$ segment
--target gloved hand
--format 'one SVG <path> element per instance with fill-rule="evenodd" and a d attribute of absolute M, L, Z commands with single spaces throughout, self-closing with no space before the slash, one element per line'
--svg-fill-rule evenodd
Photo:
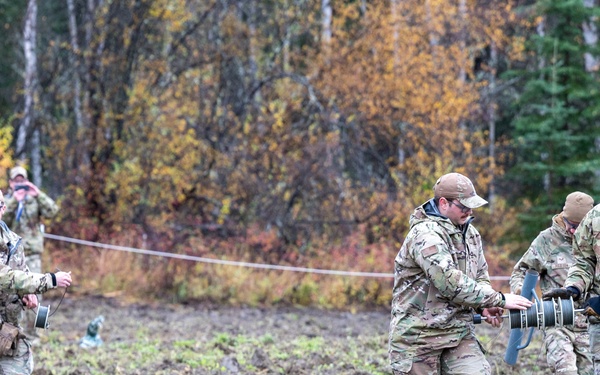
<path fill-rule="evenodd" d="M 16 347 L 16 342 L 18 339 L 18 335 L 19 331 L 18 328 L 5 322 L 3 322 L 0 331 L 0 355 L 5 356 L 10 354 L 11 356 L 14 354 Z"/>
<path fill-rule="evenodd" d="M 583 309 L 584 309 L 583 314 L 587 316 L 593 316 L 599 318 L 600 318 L 600 297 L 592 297 L 584 304 Z"/>
<path fill-rule="evenodd" d="M 577 300 L 579 298 L 580 294 L 579 290 L 572 286 L 565 288 L 554 288 L 547 292 L 542 294 L 542 300 L 550 300 L 554 298 L 568 299 L 573 296 L 573 300 Z"/>

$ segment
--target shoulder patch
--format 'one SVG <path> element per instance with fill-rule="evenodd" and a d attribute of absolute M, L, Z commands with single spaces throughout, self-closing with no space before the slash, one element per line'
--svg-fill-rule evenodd
<path fill-rule="evenodd" d="M 437 253 L 438 253 L 438 248 L 435 246 L 431 246 L 427 248 L 426 248 L 421 251 L 422 256 L 425 258 L 426 258 Z"/>

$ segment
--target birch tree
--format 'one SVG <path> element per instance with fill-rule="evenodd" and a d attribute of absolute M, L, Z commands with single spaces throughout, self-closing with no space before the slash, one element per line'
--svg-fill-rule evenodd
<path fill-rule="evenodd" d="M 321 40 L 325 58 L 325 60 L 328 60 L 330 53 L 332 34 L 332 18 L 333 12 L 331 2 L 331 0 L 321 0 L 321 10 L 322 14 L 321 27 L 322 27 L 321 34 Z"/>
<path fill-rule="evenodd" d="M 69 59 L 73 71 L 72 75 L 74 84 L 74 91 L 73 95 L 74 99 L 73 106 L 74 117 L 77 133 L 81 134 L 84 129 L 84 123 L 81 98 L 80 60 L 81 50 L 79 44 L 77 30 L 77 21 L 75 13 L 74 0 L 66 0 L 67 4 L 68 18 L 69 31 L 71 47 L 71 52 L 69 55 Z M 76 158 L 81 160 L 83 155 L 79 154 L 80 156 Z"/>
<path fill-rule="evenodd" d="M 598 32 L 596 24 L 598 17 L 596 16 L 591 16 L 583 22 L 582 27 L 583 31 L 583 35 L 586 45 L 592 47 L 592 49 L 597 46 L 598 40 Z M 595 55 L 590 52 L 585 52 L 585 63 L 586 71 L 591 72 L 596 72 L 600 68 L 598 60 L 599 56 Z M 584 7 L 587 9 L 593 9 L 596 5 L 596 0 L 584 0 Z"/>
<path fill-rule="evenodd" d="M 36 0 L 29 0 L 25 17 L 23 35 L 23 47 L 25 60 L 24 81 L 24 102 L 23 117 L 17 133 L 16 142 L 15 156 L 23 162 L 27 159 L 26 150 L 27 152 L 27 137 L 32 128 L 35 124 L 35 116 L 36 94 L 38 81 L 37 72 L 36 37 L 37 17 L 37 4 Z"/>

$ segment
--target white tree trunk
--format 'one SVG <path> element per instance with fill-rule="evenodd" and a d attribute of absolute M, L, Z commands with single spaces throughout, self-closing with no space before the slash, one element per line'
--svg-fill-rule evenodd
<path fill-rule="evenodd" d="M 67 4 L 70 36 L 72 51 L 69 57 L 69 60 L 74 71 L 73 77 L 74 83 L 74 107 L 75 121 L 77 129 L 80 130 L 83 128 L 83 120 L 81 100 L 81 91 L 80 68 L 79 60 L 80 50 L 77 37 L 77 25 L 73 0 L 67 0 Z"/>
<path fill-rule="evenodd" d="M 35 185 L 40 186 L 42 185 L 42 176 L 41 153 L 41 132 L 37 127 L 33 132 L 32 136 L 31 145 L 31 162 L 32 180 Z"/>
<path fill-rule="evenodd" d="M 496 44 L 492 41 L 490 48 L 490 67 L 491 67 L 488 90 L 489 94 L 487 108 L 488 116 L 489 138 L 490 177 L 488 201 L 489 201 L 489 208 L 491 213 L 493 213 L 496 199 L 495 186 L 495 172 L 496 168 L 495 161 L 495 132 L 496 110 L 496 103 L 495 96 L 497 67 L 498 61 Z"/>
<path fill-rule="evenodd" d="M 84 76 L 85 88 L 83 98 L 83 108 L 87 110 L 89 108 L 90 100 L 90 91 L 88 86 L 91 80 L 91 71 L 93 63 L 92 61 L 94 57 L 92 53 L 96 51 L 90 51 L 94 30 L 94 17 L 97 5 L 94 0 L 87 0 L 87 13 L 85 19 L 85 42 L 84 47 L 87 51 L 84 58 L 85 64 Z"/>
<path fill-rule="evenodd" d="M 390 4 L 391 8 L 391 22 L 393 41 L 393 58 L 395 78 L 399 79 L 400 75 L 401 59 L 400 45 L 401 25 L 403 20 L 400 8 L 400 0 L 391 0 Z M 392 121 L 399 121 L 399 130 L 400 134 L 398 138 L 397 149 L 397 156 L 399 165 L 403 165 L 406 160 L 406 143 L 404 140 L 404 135 L 406 131 L 406 125 L 401 120 L 393 118 Z M 401 185 L 406 184 L 406 175 L 402 172 L 398 172 L 397 176 Z"/>
<path fill-rule="evenodd" d="M 596 25 L 597 17 L 591 17 L 588 22 L 584 22 L 582 26 L 584 39 L 586 45 L 591 46 L 595 46 L 598 41 L 598 31 Z M 597 57 L 589 53 L 585 53 L 585 65 L 586 71 L 590 72 L 597 71 L 600 66 L 600 64 Z M 595 5 L 595 0 L 584 0 L 583 3 L 586 8 L 593 8 Z"/>
<path fill-rule="evenodd" d="M 24 92 L 24 102 L 23 119 L 17 133 L 15 156 L 22 161 L 26 161 L 26 148 L 27 144 L 26 139 L 27 135 L 34 123 L 35 119 L 34 115 L 37 85 L 37 58 L 35 49 L 36 43 L 37 0 L 29 0 L 24 24 L 23 39 L 25 63 Z"/>
<path fill-rule="evenodd" d="M 287 11 L 290 7 L 289 1 L 286 0 L 284 3 L 285 10 L 284 14 L 286 15 L 285 30 L 283 38 L 282 47 L 282 69 L 285 73 L 290 71 L 290 59 L 291 37 L 291 27 L 290 23 L 287 19 Z"/>
<path fill-rule="evenodd" d="M 322 22 L 322 36 L 321 34 L 323 50 L 325 55 L 325 60 L 328 61 L 330 56 L 329 52 L 332 35 L 332 11 L 331 0 L 321 0 Z"/>
<path fill-rule="evenodd" d="M 541 38 L 545 35 L 545 18 L 542 18 L 536 27 L 536 31 Z M 542 57 L 538 62 L 538 67 L 540 70 L 545 67 L 545 61 Z M 538 53 L 539 56 L 542 53 Z"/>

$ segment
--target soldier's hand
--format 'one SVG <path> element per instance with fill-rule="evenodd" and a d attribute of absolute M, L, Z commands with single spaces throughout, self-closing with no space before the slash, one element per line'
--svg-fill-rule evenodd
<path fill-rule="evenodd" d="M 19 202 L 23 201 L 25 198 L 27 194 L 27 191 L 23 189 L 19 190 L 17 190 L 13 192 L 13 197 Z"/>
<path fill-rule="evenodd" d="M 483 309 L 483 311 L 481 315 L 486 318 L 486 323 L 491 324 L 493 327 L 497 327 L 496 328 L 501 326 L 503 320 L 502 316 L 503 312 L 503 309 L 499 307 L 490 307 L 492 308 L 487 308 Z"/>
<path fill-rule="evenodd" d="M 22 300 L 25 306 L 26 307 L 30 309 L 36 308 L 38 305 L 38 299 L 36 295 L 34 294 L 29 294 L 24 296 L 23 296 Z"/>
<path fill-rule="evenodd" d="M 60 271 L 55 274 L 57 285 L 55 286 L 60 287 L 66 287 L 70 286 L 72 281 L 71 274 L 70 272 L 66 272 Z"/>
<path fill-rule="evenodd" d="M 504 308 L 508 309 L 512 309 L 525 310 L 532 306 L 533 302 L 529 300 L 522 296 L 514 294 L 505 294 L 505 303 Z"/>
<path fill-rule="evenodd" d="M 570 286 L 566 288 L 554 288 L 547 292 L 542 294 L 542 300 L 549 300 L 558 298 L 565 299 L 570 299 L 572 296 L 575 301 L 579 298 L 580 293 L 577 288 Z"/>
<path fill-rule="evenodd" d="M 37 186 L 30 181 L 26 181 L 22 184 L 27 185 L 29 189 L 25 191 L 26 193 L 27 194 L 33 197 L 34 197 L 38 196 L 40 191 L 39 190 Z"/>
<path fill-rule="evenodd" d="M 600 318 L 600 297 L 592 297 L 584 304 L 583 309 L 584 309 L 583 314 L 587 316 L 593 316 L 599 318 Z"/>

